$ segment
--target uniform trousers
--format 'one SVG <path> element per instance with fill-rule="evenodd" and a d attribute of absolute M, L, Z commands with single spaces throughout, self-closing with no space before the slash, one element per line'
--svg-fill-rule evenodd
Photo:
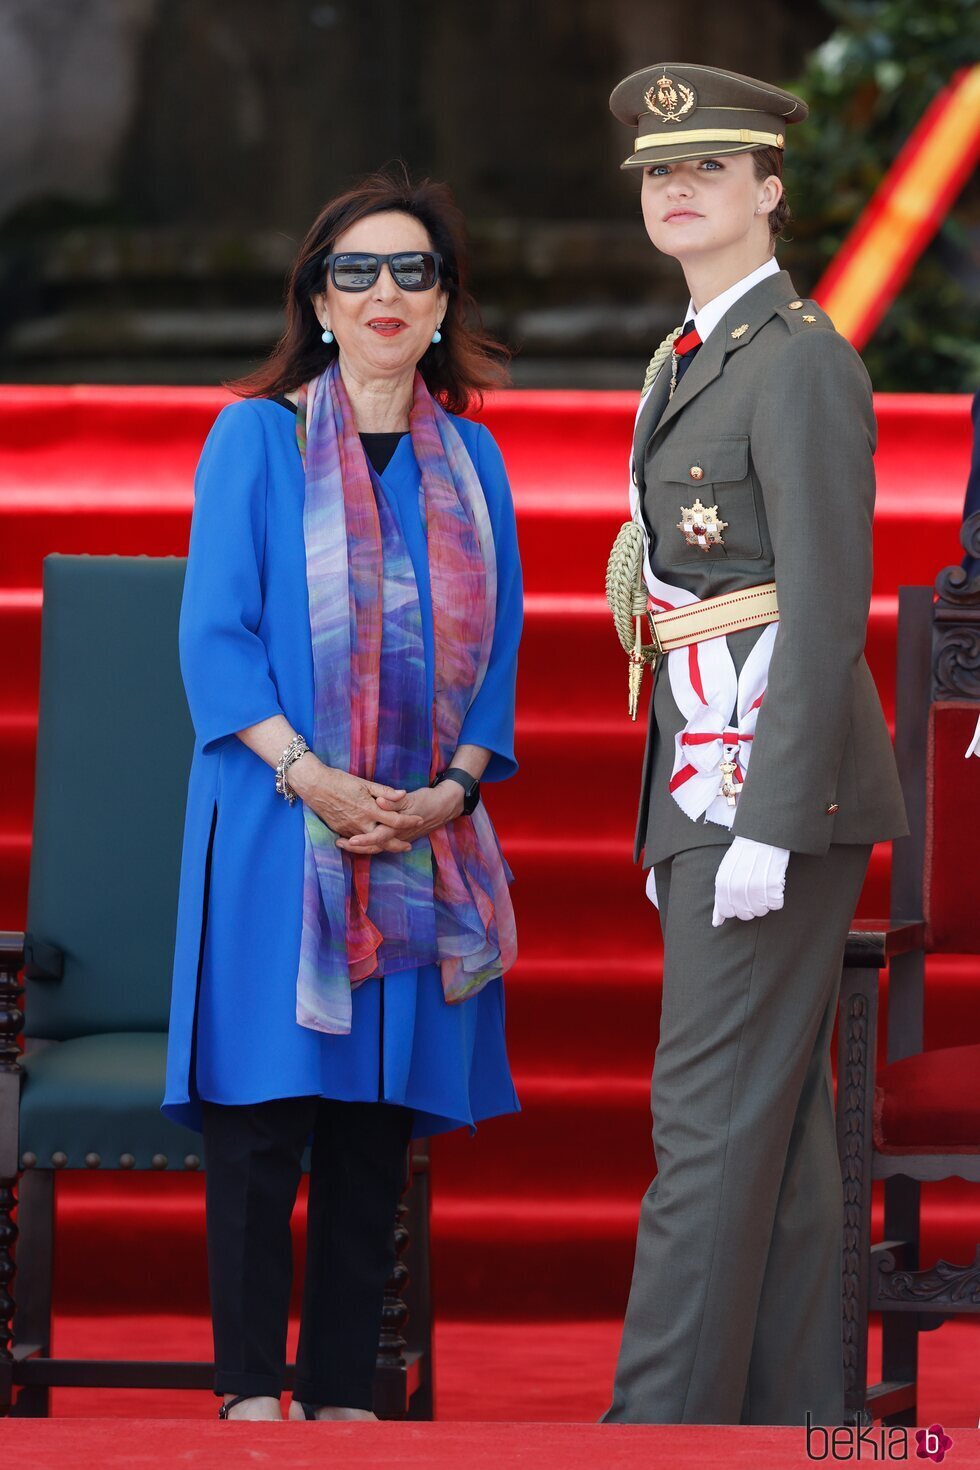
<path fill-rule="evenodd" d="M 837 1152 L 830 1054 L 844 946 L 870 857 L 869 845 L 833 845 L 823 857 L 794 853 L 789 857 L 783 908 L 747 921 L 732 919 L 713 929 L 714 879 L 726 846 L 708 845 L 683 851 L 654 866 L 664 943 L 663 1012 L 652 1080 L 653 1137 L 658 1173 L 642 1201 L 633 1275 L 608 1422 L 802 1424 L 808 1409 L 814 1422 L 830 1425 L 844 1422 L 841 1309 L 842 1185 Z"/>
<path fill-rule="evenodd" d="M 305 1403 L 370 1409 L 386 1282 L 393 1268 L 395 1211 L 406 1179 L 406 1159 L 413 1118 L 412 1110 L 394 1104 L 349 1102 L 303 1095 L 242 1106 L 203 1102 L 203 1134 L 206 1170 L 207 1241 L 216 1371 L 214 1393 L 279 1397 L 283 1384 L 292 1264 L 290 1220 L 298 1188 L 304 1147 L 312 1139 L 306 1264 L 294 1396 Z"/>

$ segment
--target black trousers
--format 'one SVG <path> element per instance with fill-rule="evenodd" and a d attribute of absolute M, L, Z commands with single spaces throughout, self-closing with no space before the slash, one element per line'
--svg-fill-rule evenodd
<path fill-rule="evenodd" d="M 412 1110 L 385 1103 L 357 1103 L 303 1096 L 235 1107 L 203 1102 L 203 1133 L 206 1168 L 207 1241 L 216 1369 L 214 1393 L 280 1396 L 283 1382 L 292 1269 L 290 1220 L 300 1179 L 303 1152 L 312 1135 L 306 1267 L 294 1397 L 307 1403 L 371 1409 L 385 1284 L 394 1263 L 394 1216 L 405 1179 L 406 1155 L 413 1119 Z"/>

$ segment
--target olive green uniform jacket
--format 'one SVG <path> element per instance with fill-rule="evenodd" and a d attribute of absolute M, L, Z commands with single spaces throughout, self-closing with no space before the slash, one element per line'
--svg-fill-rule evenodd
<path fill-rule="evenodd" d="M 672 696 L 664 659 L 659 663 L 648 730 L 634 857 L 647 866 L 695 845 L 729 843 L 734 835 L 817 856 L 834 843 L 867 843 L 906 835 L 908 828 L 889 733 L 864 653 L 872 580 L 873 453 L 876 440 L 871 385 L 860 357 L 815 303 L 799 300 L 786 271 L 762 280 L 734 303 L 694 357 L 671 400 L 669 359 L 643 405 L 634 435 L 633 466 L 655 575 L 704 599 L 775 580 L 780 618 L 750 760 L 731 829 L 687 817 L 669 794 L 675 735 L 685 724 Z M 728 523 L 723 544 L 706 550 L 687 544 L 676 523 L 697 497 Z M 738 672 L 763 628 L 729 634 L 728 644 Z"/>

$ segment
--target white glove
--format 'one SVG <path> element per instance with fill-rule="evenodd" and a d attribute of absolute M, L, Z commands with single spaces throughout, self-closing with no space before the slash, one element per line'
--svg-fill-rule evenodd
<path fill-rule="evenodd" d="M 659 909 L 659 905 L 656 888 L 655 872 L 652 866 L 648 871 L 646 883 L 646 895 L 655 908 Z"/>
<path fill-rule="evenodd" d="M 735 835 L 720 864 L 715 880 L 715 898 L 712 926 L 717 928 L 728 918 L 750 919 L 782 907 L 789 851 Z"/>
<path fill-rule="evenodd" d="M 980 757 L 980 717 L 978 717 L 977 726 L 970 744 L 965 753 L 966 758 L 972 755 Z"/>

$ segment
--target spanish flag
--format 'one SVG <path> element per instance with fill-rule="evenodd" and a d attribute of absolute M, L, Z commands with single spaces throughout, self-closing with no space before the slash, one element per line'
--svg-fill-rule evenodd
<path fill-rule="evenodd" d="M 980 152 L 980 67 L 980 63 L 957 73 L 928 108 L 812 294 L 840 330 L 859 351 L 872 334 L 973 170 Z"/>

